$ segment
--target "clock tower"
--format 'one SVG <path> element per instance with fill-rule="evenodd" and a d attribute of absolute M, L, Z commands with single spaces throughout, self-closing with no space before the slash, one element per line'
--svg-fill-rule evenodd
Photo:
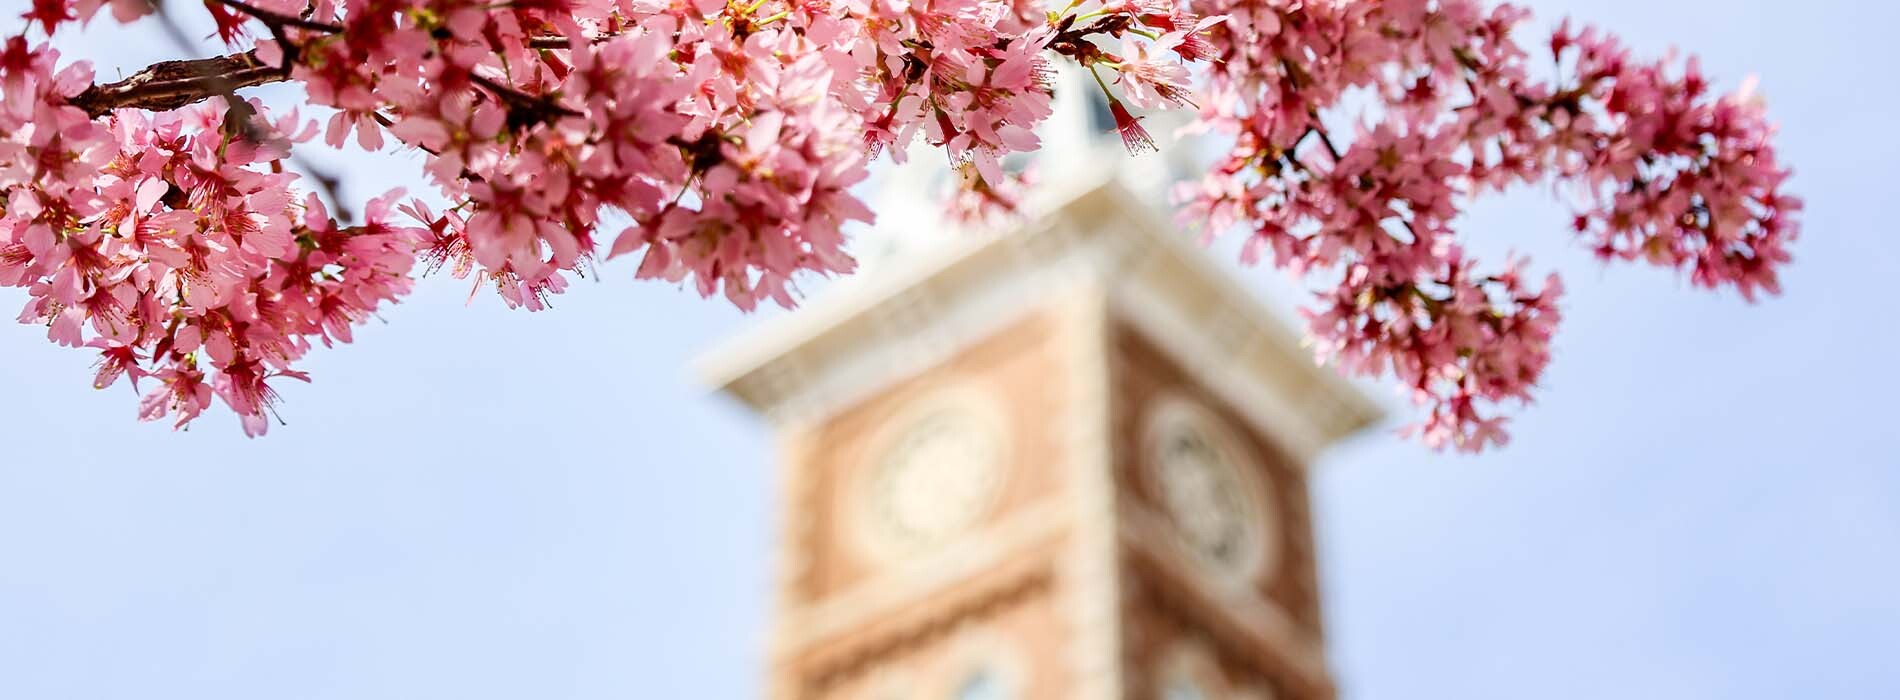
<path fill-rule="evenodd" d="M 927 255 L 897 256 L 709 355 L 703 369 L 716 385 L 768 418 L 777 436 L 782 515 L 776 617 L 770 632 L 768 695 L 777 700 L 1323 700 L 1336 695 L 1326 660 L 1308 497 L 1307 465 L 1324 447 L 1376 420 L 1375 407 L 1313 359 L 1287 328 L 1172 229 L 1112 173 L 1069 179 L 1038 220 L 1008 233 L 958 235 Z"/>

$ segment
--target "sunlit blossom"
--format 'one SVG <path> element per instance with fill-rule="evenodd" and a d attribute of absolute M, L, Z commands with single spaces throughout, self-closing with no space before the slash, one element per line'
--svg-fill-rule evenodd
<path fill-rule="evenodd" d="M 1018 207 L 1024 176 L 1004 159 L 1040 148 L 1036 129 L 1052 112 L 1052 69 L 1063 62 L 1092 73 L 1128 150 L 1154 151 L 1146 111 L 1194 108 L 1198 131 L 1226 135 L 1230 148 L 1200 179 L 1179 186 L 1183 218 L 1207 237 L 1244 229 L 1243 257 L 1324 281 L 1305 315 L 1315 350 L 1348 371 L 1396 377 L 1424 414 L 1409 433 L 1434 446 L 1476 450 L 1508 440 L 1499 403 L 1528 401 L 1550 359 L 1563 283 L 1514 258 L 1488 267 L 1464 252 L 1453 225 L 1474 199 L 1527 183 L 1548 184 L 1576 203 L 1573 231 L 1601 258 L 1681 269 L 1695 285 L 1774 294 L 1799 226 L 1762 101 L 1751 89 L 1717 95 L 1695 61 L 1642 59 L 1606 32 L 1562 24 L 1546 40 L 1524 41 L 1525 10 L 1471 0 L 1127 0 L 1048 7 L 1011 0 L 655 1 L 227 0 L 208 4 L 230 83 L 169 84 L 150 74 L 103 92 L 88 63 L 61 60 L 52 37 L 108 7 L 119 22 L 139 21 L 153 6 L 144 0 L 32 0 L 19 33 L 0 38 L 0 284 L 25 290 L 18 321 L 42 327 L 50 342 L 99 353 L 94 386 L 134 385 L 139 417 L 185 427 L 219 399 L 253 436 L 280 419 L 273 382 L 309 380 L 296 366 L 312 347 L 356 340 L 358 326 L 411 290 L 414 270 L 446 270 L 515 307 L 538 310 L 607 257 L 629 259 L 620 275 L 669 281 L 742 307 L 796 304 L 801 278 L 852 272 L 846 238 L 874 215 L 852 192 L 875 157 L 901 158 L 921 138 L 958 174 L 952 207 L 962 219 L 986 219 Z M 295 148 L 320 136 L 331 146 L 416 153 L 434 205 L 395 191 L 363 201 L 361 222 L 336 216 L 289 162 Z M 290 80 L 328 115 L 322 123 L 231 96 L 229 88 Z M 1557 79 L 1532 78 L 1555 60 Z"/>

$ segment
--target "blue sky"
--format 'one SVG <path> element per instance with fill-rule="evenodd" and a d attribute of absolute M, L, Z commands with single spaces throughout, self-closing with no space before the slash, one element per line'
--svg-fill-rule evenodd
<path fill-rule="evenodd" d="M 35 327 L 0 325 L 0 669 L 0 698 L 563 698 L 756 696 L 770 576 L 770 453 L 764 426 L 691 382 L 689 360 L 754 320 L 663 285 L 631 282 L 631 265 L 612 263 L 605 283 L 581 283 L 546 314 L 512 313 L 442 277 L 360 333 L 356 344 L 311 355 L 315 385 L 285 387 L 287 426 L 252 442 L 221 409 L 185 434 L 136 422 L 129 390 L 90 391 L 89 357 L 47 344 Z M 1546 19 L 1566 14 L 1619 29 L 1645 52 L 1691 47 L 1726 87 L 1759 73 L 1808 210 L 1784 296 L 1756 304 L 1698 291 L 1667 271 L 1598 265 L 1564 238 L 1564 212 L 1534 193 L 1481 205 L 1465 222 L 1480 252 L 1515 246 L 1567 275 L 1566 321 L 1540 403 L 1520 416 L 1511 447 L 1475 458 L 1441 456 L 1377 431 L 1335 449 L 1318 464 L 1315 488 L 1331 649 L 1343 689 L 1353 698 L 1881 698 L 1900 696 L 1900 452 L 1892 311 L 1900 250 L 1892 231 L 1898 97 L 1883 81 L 1900 12 L 1891 3 L 1682 0 L 1529 2 Z M 165 52 L 147 35 L 117 33 L 107 64 L 134 67 Z M 404 169 L 349 162 L 356 199 L 402 181 Z M 1280 287 L 1265 270 L 1237 270 L 1268 295 Z M 0 304 L 24 301 L 18 290 L 0 290 Z"/>

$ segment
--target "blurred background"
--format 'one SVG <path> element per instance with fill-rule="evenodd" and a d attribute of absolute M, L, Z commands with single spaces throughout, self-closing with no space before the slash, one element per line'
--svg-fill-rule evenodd
<path fill-rule="evenodd" d="M 183 433 L 136 421 L 131 389 L 90 390 L 90 355 L 52 346 L 36 326 L 0 325 L 0 331 L 0 698 L 465 698 L 756 697 L 761 693 L 774 544 L 773 452 L 769 427 L 689 373 L 695 357 L 759 320 L 663 284 L 633 282 L 631 262 L 617 260 L 537 314 L 516 312 L 448 277 L 433 278 L 346 345 L 307 358 L 315 384 L 282 386 L 286 424 L 250 441 L 221 407 Z M 1565 323 L 1538 404 L 1518 414 L 1510 446 L 1476 457 L 1439 455 L 1391 434 L 1408 410 L 1383 384 L 1369 390 L 1393 409 L 1393 420 L 1323 454 L 1313 468 L 1313 501 L 1329 655 L 1343 695 L 1352 698 L 1888 698 L 1900 690 L 1900 443 L 1896 443 L 1894 275 L 1900 272 L 1900 241 L 1891 232 L 1899 95 L 1884 83 L 1900 9 L 1884 2 L 1533 0 L 1541 28 L 1563 15 L 1613 28 L 1648 55 L 1682 45 L 1728 90 L 1758 74 L 1808 210 L 1782 296 L 1756 304 L 1696 290 L 1668 271 L 1600 265 L 1566 238 L 1566 211 L 1535 191 L 1480 204 L 1462 226 L 1488 260 L 1513 247 L 1566 276 Z M 177 54 L 158 33 L 100 26 L 64 49 L 100 61 L 104 78 Z M 356 202 L 412 180 L 412 156 L 326 158 Z M 1303 299 L 1273 271 L 1234 266 L 1232 238 L 1213 254 L 1272 305 L 1289 311 Z"/>

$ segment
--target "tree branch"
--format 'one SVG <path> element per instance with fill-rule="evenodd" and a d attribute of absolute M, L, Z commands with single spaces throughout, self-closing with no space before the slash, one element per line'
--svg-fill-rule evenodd
<path fill-rule="evenodd" d="M 237 0 L 211 0 L 253 17 L 270 28 L 285 52 L 286 66 L 268 66 L 256 57 L 255 50 L 214 58 L 173 60 L 156 63 L 125 79 L 113 83 L 94 85 L 68 101 L 95 119 L 121 107 L 164 112 L 243 88 L 289 80 L 289 66 L 298 48 L 283 35 L 285 27 L 332 34 L 345 31 L 341 25 L 313 21 L 258 8 Z M 532 107 L 539 111 L 563 115 L 575 114 L 542 97 L 532 96 L 478 75 L 474 81 L 516 107 Z M 552 35 L 529 38 L 528 46 L 538 49 L 568 49 L 571 45 L 566 37 Z M 588 43 L 600 43 L 611 36 L 588 37 Z"/>
<path fill-rule="evenodd" d="M 258 59 L 253 51 L 211 58 L 164 61 L 156 63 L 120 81 L 92 86 L 70 99 L 71 103 L 95 119 L 121 107 L 166 112 L 213 96 L 228 94 L 238 89 L 284 81 L 288 78 L 280 67 L 269 65 Z"/>
<path fill-rule="evenodd" d="M 268 25 L 280 27 L 289 27 L 332 34 L 341 33 L 345 30 L 341 24 L 318 22 L 254 7 L 236 0 L 211 0 L 257 19 Z"/>
<path fill-rule="evenodd" d="M 528 47 L 534 49 L 551 49 L 556 50 L 569 49 L 571 45 L 568 36 L 555 34 L 530 37 L 527 43 Z M 586 44 L 598 44 L 609 40 L 618 35 L 610 33 L 586 37 Z"/>

